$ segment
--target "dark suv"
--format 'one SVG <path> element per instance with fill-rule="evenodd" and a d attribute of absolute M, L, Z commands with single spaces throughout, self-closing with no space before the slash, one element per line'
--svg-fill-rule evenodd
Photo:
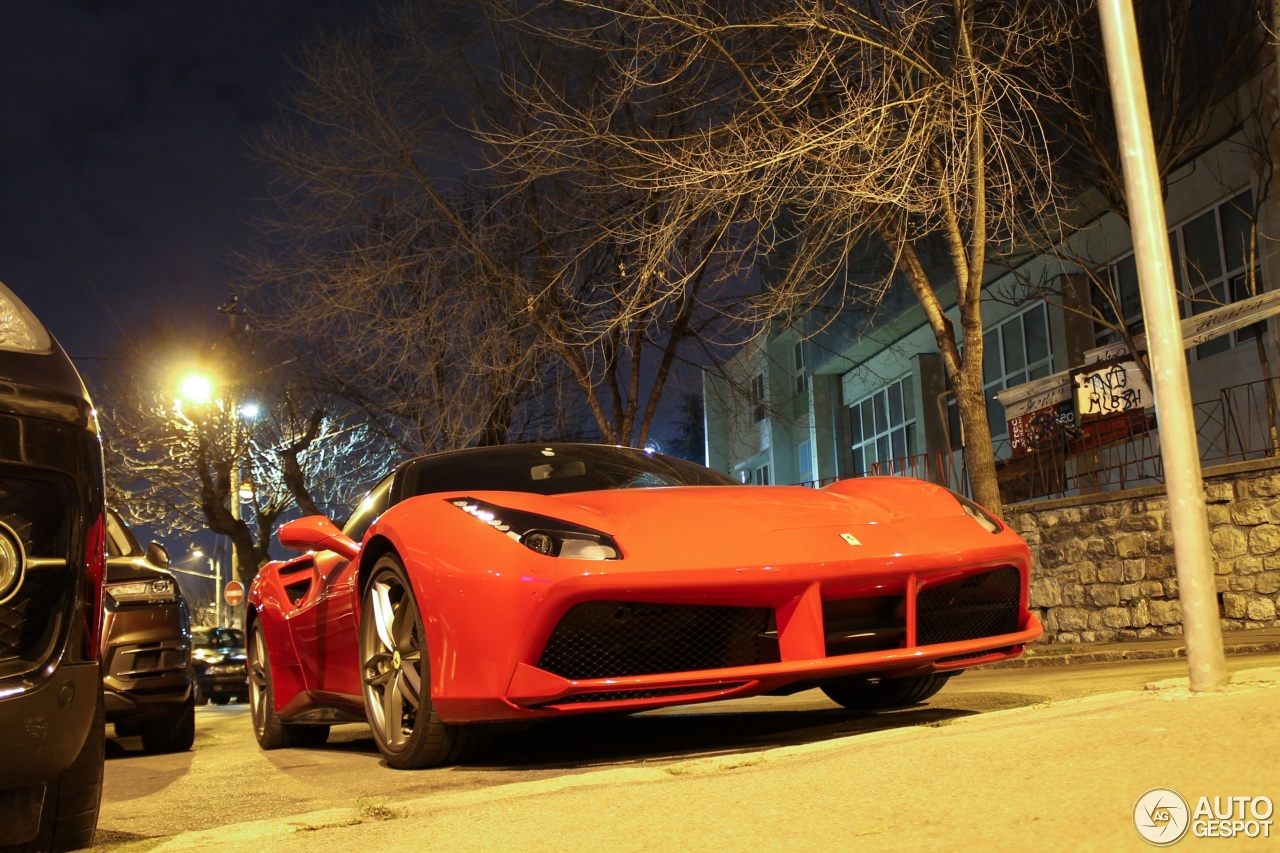
<path fill-rule="evenodd" d="M 140 735 L 144 749 L 149 752 L 186 751 L 194 741 L 194 706 L 189 609 L 172 574 L 168 572 L 169 558 L 163 546 L 153 541 L 145 552 L 115 510 L 107 510 L 107 541 L 108 555 L 103 636 L 101 653 L 106 719 L 120 736 Z"/>
<path fill-rule="evenodd" d="M 38 319 L 0 283 L 0 738 L 0 845 L 28 845 L 33 850 L 72 849 L 91 845 L 97 819 L 102 783 L 104 751 L 103 690 L 98 660 L 105 554 L 103 457 L 95 414 L 86 390 L 69 359 Z"/>
<path fill-rule="evenodd" d="M 246 659 L 245 635 L 241 630 L 233 628 L 193 628 L 193 666 L 196 682 L 197 703 L 204 704 L 208 701 L 221 705 L 228 704 L 234 697 L 246 702 L 249 692 Z"/>

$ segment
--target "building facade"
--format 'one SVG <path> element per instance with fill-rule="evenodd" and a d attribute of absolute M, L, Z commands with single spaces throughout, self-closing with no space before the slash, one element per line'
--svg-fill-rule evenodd
<path fill-rule="evenodd" d="M 703 370 L 708 464 L 747 483 L 814 484 L 864 474 L 914 474 L 964 491 L 963 436 L 931 329 L 911 294 L 892 291 L 873 319 L 851 311 L 834 322 L 803 318 L 750 344 L 721 368 Z M 1087 315 L 1091 305 L 1109 317 L 1121 314 L 1133 330 L 1142 330 L 1135 261 L 1127 224 L 1115 214 L 1105 214 L 1072 233 L 1054 252 L 1028 257 L 1006 272 L 989 265 L 982 309 L 984 325 L 984 379 L 990 427 L 998 458 L 1008 459 L 1026 450 L 1023 435 L 1010 435 L 1008 414 L 996 394 L 1082 366 L 1091 350 L 1114 342 L 1116 336 Z M 1258 116 L 1261 84 L 1242 88 L 1235 103 L 1224 106 L 1215 141 L 1171 176 L 1165 207 L 1174 270 L 1185 318 L 1231 304 L 1277 286 L 1273 220 L 1267 137 L 1256 119 L 1232 120 L 1232 116 Z M 1204 433 L 1239 431 L 1244 403 L 1230 403 L 1238 389 L 1259 386 L 1280 369 L 1276 341 L 1280 317 L 1227 332 L 1187 349 L 1192 398 Z M 1113 442 L 1097 442 L 1092 453 L 1067 462 L 1068 471 L 1110 464 L 1105 457 L 1133 451 Z M 1101 289 L 1088 283 L 1090 276 L 1110 282 L 1115 308 L 1106 306 Z M 1135 486 L 1152 472 L 1132 472 L 1116 482 Z M 955 322 L 954 297 L 941 293 Z M 1043 492 L 1070 493 L 1069 482 Z M 1258 432 L 1256 412 L 1249 411 L 1250 429 Z M 1258 436 L 1233 440 L 1257 442 Z"/>

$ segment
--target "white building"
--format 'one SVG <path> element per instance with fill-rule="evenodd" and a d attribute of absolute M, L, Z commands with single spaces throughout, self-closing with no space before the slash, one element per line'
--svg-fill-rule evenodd
<path fill-rule="evenodd" d="M 819 333 L 805 319 L 742 350 L 721 369 L 703 371 L 708 465 L 750 482 L 809 483 L 870 473 L 910 473 L 963 488 L 959 449 L 961 438 L 934 338 L 911 294 L 892 292 L 873 322 L 851 311 Z M 1197 300 L 1184 302 L 1184 312 L 1197 313 L 1277 286 L 1270 236 L 1280 232 L 1268 224 L 1274 200 L 1264 204 L 1255 229 L 1255 208 L 1270 179 L 1270 163 L 1258 156 L 1257 127 L 1225 121 L 1217 143 L 1172 175 L 1165 209 L 1179 290 Z M 992 433 L 999 459 L 1013 454 L 1004 407 L 993 397 L 998 391 L 1081 365 L 1087 351 L 1114 339 L 1089 318 L 1062 308 L 1060 301 L 1016 287 L 1014 277 L 989 264 L 982 311 L 986 330 L 984 375 Z M 1126 318 L 1138 324 L 1142 318 L 1128 225 L 1110 213 L 1071 236 L 1055 256 L 1041 255 L 1018 265 L 1017 276 L 1092 298 L 1079 273 L 1086 265 L 1115 282 Z M 1193 402 L 1200 403 L 1204 430 L 1211 431 L 1216 417 L 1241 419 L 1242 411 L 1223 411 L 1224 390 L 1261 382 L 1268 370 L 1259 354 L 1257 325 L 1225 334 L 1188 351 Z M 1272 319 L 1261 336 L 1267 357 L 1280 376 L 1276 340 L 1280 319 Z M 1246 87 L 1223 116 L 1256 115 L 1254 89 Z M 993 297 L 998 291 L 1021 292 L 1027 300 L 1017 305 Z"/>

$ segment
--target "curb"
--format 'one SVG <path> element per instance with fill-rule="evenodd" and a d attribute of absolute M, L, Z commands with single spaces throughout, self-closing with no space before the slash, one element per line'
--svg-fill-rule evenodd
<path fill-rule="evenodd" d="M 1163 648 L 1138 648 L 1090 651 L 1057 655 L 1026 655 L 1010 660 L 974 667 L 975 670 L 1006 668 L 1021 668 L 1051 667 L 1106 662 L 1172 659 L 1186 657 L 1185 646 Z M 1247 643 L 1224 644 L 1224 653 L 1228 655 L 1242 655 L 1280 652 L 1280 641 L 1263 641 Z"/>

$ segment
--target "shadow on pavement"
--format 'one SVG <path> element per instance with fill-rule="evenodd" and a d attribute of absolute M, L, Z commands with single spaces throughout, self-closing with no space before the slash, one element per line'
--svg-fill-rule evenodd
<path fill-rule="evenodd" d="M 872 731 L 940 723 L 977 712 L 928 706 L 867 715 L 835 708 L 830 710 L 644 714 L 632 716 L 591 716 L 538 722 L 516 731 L 495 730 L 465 765 L 472 769 L 561 769 L 606 764 L 658 760 L 677 760 L 815 742 Z"/>

